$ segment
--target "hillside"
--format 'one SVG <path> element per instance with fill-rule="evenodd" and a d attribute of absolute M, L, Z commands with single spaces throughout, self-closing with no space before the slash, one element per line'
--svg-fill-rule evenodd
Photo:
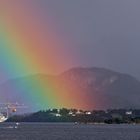
<path fill-rule="evenodd" d="M 118 73 L 113 71 L 102 68 L 73 68 L 57 76 L 52 76 L 40 74 L 28 76 L 20 78 L 10 80 L 0 86 L 1 97 L 0 101 L 4 102 L 5 101 L 14 101 L 23 102 L 32 107 L 38 105 L 38 109 L 48 107 L 57 107 L 55 108 L 64 107 L 72 108 L 91 109 L 96 109 L 119 108 L 140 108 L 140 104 L 139 100 L 140 96 L 140 82 L 135 78 L 129 75 L 125 74 Z M 39 106 L 39 99 L 40 89 L 37 87 L 39 83 L 45 85 L 46 90 L 45 95 L 46 99 L 50 100 L 51 103 L 47 106 L 42 102 Z M 55 100 L 57 102 L 56 96 L 54 96 L 55 99 L 50 98 L 51 90 L 56 91 L 52 94 L 57 94 L 61 103 L 60 105 L 55 104 Z M 54 89 L 50 89 L 51 86 Z M 34 94 L 37 96 L 32 96 Z"/>

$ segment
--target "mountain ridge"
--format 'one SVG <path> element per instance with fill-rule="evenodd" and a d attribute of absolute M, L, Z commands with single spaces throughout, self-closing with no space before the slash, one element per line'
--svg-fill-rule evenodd
<path fill-rule="evenodd" d="M 22 77 L 10 80 L 0 85 L 1 99 L 4 100 L 4 97 L 10 97 L 6 100 L 14 101 L 15 99 L 24 102 L 24 94 L 26 91 L 26 94 L 31 92 L 32 93 L 36 91 L 36 87 L 30 83 L 34 82 L 36 86 L 38 81 L 45 84 L 46 88 L 53 84 L 53 86 L 56 90 L 57 91 L 61 91 L 61 90 L 65 91 L 65 94 L 59 93 L 60 97 L 65 98 L 64 96 L 69 97 L 66 99 L 71 101 L 74 100 L 78 103 L 73 106 L 70 104 L 68 107 L 74 108 L 78 108 L 95 109 L 120 108 L 140 108 L 140 104 L 139 100 L 140 96 L 140 81 L 139 81 L 134 77 L 130 75 L 116 72 L 104 68 L 90 67 L 92 68 L 81 67 L 77 67 L 68 70 L 58 75 L 54 75 L 37 74 L 29 76 Z M 19 91 L 14 89 L 14 87 L 19 88 L 20 86 L 20 94 Z M 67 107 L 64 103 L 64 106 L 60 106 L 63 107 Z M 31 102 L 35 101 L 31 98 Z M 72 97 L 73 94 L 73 99 Z"/>

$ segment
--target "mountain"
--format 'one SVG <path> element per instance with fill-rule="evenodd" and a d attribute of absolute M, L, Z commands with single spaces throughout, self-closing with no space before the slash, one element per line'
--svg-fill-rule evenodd
<path fill-rule="evenodd" d="M 60 74 L 56 76 L 52 76 L 40 74 L 28 76 L 20 78 L 10 80 L 0 85 L 0 91 L 1 95 L 0 97 L 0 101 L 15 101 L 24 102 L 30 105 L 35 105 L 38 100 L 39 95 L 30 97 L 30 95 L 37 94 L 41 94 L 37 88 L 38 84 L 43 84 L 46 88 L 46 98 L 49 99 L 50 95 L 48 95 L 51 87 L 53 87 L 53 89 L 56 93 L 57 97 L 54 96 L 55 100 L 61 100 L 61 106 L 53 106 L 56 103 L 52 103 L 51 107 L 67 107 L 71 108 L 92 109 L 96 109 L 119 108 L 140 108 L 140 101 L 139 103 L 140 95 L 140 82 L 135 78 L 129 75 L 116 72 L 107 69 L 101 68 L 84 68 L 78 67 L 80 68 L 73 68 Z M 53 101 L 52 97 L 50 100 Z M 42 108 L 46 106 L 44 105 Z M 26 96 L 29 95 L 29 99 L 28 96 Z"/>
<path fill-rule="evenodd" d="M 135 78 L 127 74 L 124 74 L 116 72 L 102 68 L 74 68 L 61 74 L 60 77 L 61 78 L 69 85 L 71 83 L 77 87 L 75 88 L 81 89 L 81 94 L 82 92 L 86 94 L 86 98 L 90 99 L 91 104 L 94 108 L 94 102 L 95 104 L 95 108 L 101 109 L 106 108 L 140 108 L 140 104 L 139 100 L 140 94 L 140 82 Z"/>

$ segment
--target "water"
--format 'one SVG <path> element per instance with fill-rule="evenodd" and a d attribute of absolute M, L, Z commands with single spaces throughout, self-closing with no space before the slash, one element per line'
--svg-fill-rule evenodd
<path fill-rule="evenodd" d="M 60 123 L 22 123 L 17 127 L 19 128 L 14 128 L 14 126 L 17 126 L 13 123 L 3 123 L 5 124 L 0 124 L 0 140 L 140 140 L 140 125 L 90 125 L 80 124 L 80 125 Z"/>

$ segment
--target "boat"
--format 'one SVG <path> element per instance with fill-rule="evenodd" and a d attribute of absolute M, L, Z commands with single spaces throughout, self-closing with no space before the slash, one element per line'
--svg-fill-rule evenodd
<path fill-rule="evenodd" d="M 7 121 L 9 117 L 9 114 L 17 112 L 17 108 L 28 108 L 22 104 L 14 103 L 0 103 L 0 105 L 3 107 L 0 107 L 0 111 L 1 109 L 0 114 L 0 123 Z"/>
<path fill-rule="evenodd" d="M 8 116 L 4 116 L 1 112 L 0 115 L 0 123 L 5 122 L 8 118 Z"/>

